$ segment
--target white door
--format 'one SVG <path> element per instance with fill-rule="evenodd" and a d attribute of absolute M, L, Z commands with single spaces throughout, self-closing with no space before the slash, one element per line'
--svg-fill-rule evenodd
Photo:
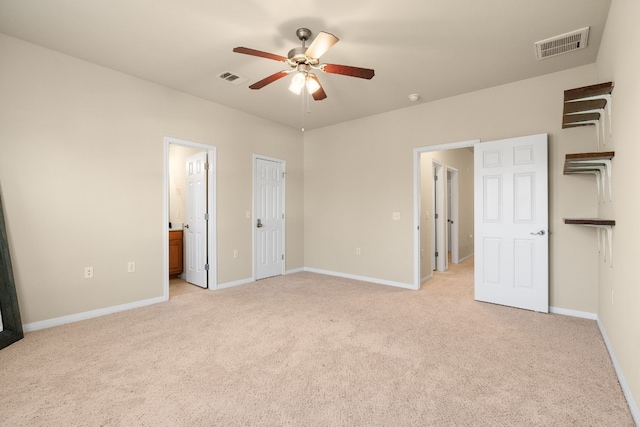
<path fill-rule="evenodd" d="M 476 300 L 548 313 L 548 229 L 547 166 L 547 134 L 536 135 L 477 144 L 474 151 L 475 221 L 475 296 Z"/>
<path fill-rule="evenodd" d="M 255 183 L 254 205 L 255 213 L 254 217 L 255 237 L 255 244 L 256 280 L 283 274 L 284 262 L 284 246 L 283 241 L 284 219 L 284 167 L 283 162 L 256 158 L 254 171 Z"/>
<path fill-rule="evenodd" d="M 207 221 L 208 217 L 207 210 L 207 152 L 202 152 L 191 156 L 187 157 L 186 165 L 187 187 L 187 213 L 184 232 L 186 244 L 186 278 L 187 282 L 207 289 Z"/>

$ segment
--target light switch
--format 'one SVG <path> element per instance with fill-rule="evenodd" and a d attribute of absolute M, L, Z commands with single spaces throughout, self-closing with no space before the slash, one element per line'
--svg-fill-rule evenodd
<path fill-rule="evenodd" d="M 400 212 L 393 212 L 392 216 L 393 220 L 400 220 Z"/>

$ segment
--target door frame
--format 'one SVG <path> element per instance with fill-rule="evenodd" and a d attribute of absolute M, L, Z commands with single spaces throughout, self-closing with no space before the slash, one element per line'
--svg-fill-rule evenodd
<path fill-rule="evenodd" d="M 452 264 L 458 264 L 459 262 L 459 214 L 459 182 L 458 169 L 450 166 L 446 166 L 447 174 L 451 174 L 451 188 L 449 192 L 449 186 L 446 186 L 447 190 L 447 197 L 451 202 L 450 211 L 448 211 L 448 217 L 452 220 L 451 229 L 451 240 L 449 243 L 449 247 L 451 251 L 451 260 Z M 447 269 L 448 267 L 448 258 L 447 260 Z"/>
<path fill-rule="evenodd" d="M 443 175 L 444 177 L 444 165 L 436 159 L 432 159 L 431 165 L 432 169 L 430 176 L 432 185 L 432 215 L 431 228 L 432 242 L 431 249 L 432 271 L 447 271 L 446 256 L 446 229 L 444 222 L 446 209 L 443 208 L 445 198 L 445 193 Z M 436 257 L 435 253 L 438 253 L 438 257 Z"/>
<path fill-rule="evenodd" d="M 471 140 L 428 146 L 418 147 L 413 150 L 414 176 L 414 210 L 413 214 L 414 220 L 413 226 L 414 238 L 413 248 L 414 270 L 414 279 L 412 289 L 419 290 L 421 286 L 420 265 L 420 249 L 421 245 L 420 232 L 421 192 L 421 174 L 420 157 L 422 153 L 462 148 L 472 147 L 480 143 L 480 138 Z"/>
<path fill-rule="evenodd" d="M 257 174 L 256 167 L 256 163 L 257 159 L 275 162 L 281 164 L 284 175 L 284 179 L 282 181 L 281 211 L 284 215 L 282 227 L 282 248 L 284 257 L 282 265 L 282 270 L 281 274 L 284 275 L 286 270 L 286 222 L 287 218 L 286 209 L 286 160 L 257 154 L 252 154 L 252 206 L 251 210 L 252 214 L 251 222 L 252 230 L 252 280 L 257 281 L 257 244 L 256 239 L 257 239 L 255 223 L 254 222 L 256 218 L 255 203 Z"/>
<path fill-rule="evenodd" d="M 164 300 L 169 300 L 169 274 L 168 270 L 169 262 L 168 234 L 169 230 L 169 164 L 169 151 L 170 145 L 178 145 L 201 150 L 207 152 L 208 157 L 209 169 L 207 177 L 207 208 L 209 215 L 209 219 L 207 233 L 207 257 L 209 266 L 208 277 L 208 289 L 213 290 L 217 290 L 217 249 L 216 238 L 217 234 L 216 193 L 217 159 L 217 149 L 215 146 L 169 137 L 164 137 L 164 172 L 163 195 L 163 267 L 164 287 L 163 296 Z"/>

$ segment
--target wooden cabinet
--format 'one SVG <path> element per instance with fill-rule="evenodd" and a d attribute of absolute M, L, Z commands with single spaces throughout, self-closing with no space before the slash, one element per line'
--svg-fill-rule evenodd
<path fill-rule="evenodd" d="M 169 277 L 172 278 L 178 277 L 183 271 L 183 230 L 174 230 L 169 232 Z"/>

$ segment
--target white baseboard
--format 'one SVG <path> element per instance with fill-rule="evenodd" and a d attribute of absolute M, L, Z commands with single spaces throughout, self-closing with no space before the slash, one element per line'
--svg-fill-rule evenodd
<path fill-rule="evenodd" d="M 229 288 L 246 284 L 254 282 L 253 278 L 246 278 L 248 279 L 243 279 L 235 281 L 223 283 L 224 284 L 218 284 L 216 288 L 210 290 L 219 290 Z"/>
<path fill-rule="evenodd" d="M 473 257 L 474 255 L 474 253 L 472 253 L 464 257 L 460 258 L 459 257 L 458 263 L 461 263 Z"/>
<path fill-rule="evenodd" d="M 62 325 L 115 313 L 122 311 L 138 308 L 158 303 L 167 301 L 167 298 L 163 296 L 134 302 L 85 312 L 55 318 L 37 322 L 34 322 L 23 325 L 23 330 L 26 332 L 30 332 Z"/>
<path fill-rule="evenodd" d="M 430 274 L 420 279 L 422 280 L 420 282 L 421 284 L 433 278 L 433 273 Z"/>
<path fill-rule="evenodd" d="M 305 267 L 303 271 L 333 276 L 346 278 L 356 280 L 379 284 L 413 290 L 417 290 L 415 286 L 411 284 L 380 279 L 349 274 L 341 273 L 337 272 Z"/>
<path fill-rule="evenodd" d="M 293 274 L 301 272 L 303 272 L 306 270 L 302 267 L 300 268 L 293 269 L 289 270 L 286 270 L 284 274 L 286 275 Z"/>
<path fill-rule="evenodd" d="M 636 426 L 640 426 L 640 412 L 638 407 L 636 404 L 630 389 L 627 383 L 616 357 L 603 325 L 597 316 L 596 321 L 612 361 L 616 373 L 624 395 L 626 399 L 635 422 Z"/>
<path fill-rule="evenodd" d="M 574 317 L 582 318 L 592 320 L 597 320 L 597 314 L 595 313 L 586 312 L 556 307 L 550 306 L 549 309 L 550 313 L 564 315 Z"/>

